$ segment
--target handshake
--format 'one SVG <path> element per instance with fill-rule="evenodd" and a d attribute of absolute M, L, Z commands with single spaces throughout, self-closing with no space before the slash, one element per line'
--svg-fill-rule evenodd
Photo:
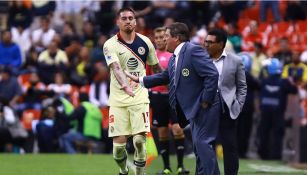
<path fill-rule="evenodd" d="M 120 88 L 127 94 L 132 97 L 136 96 L 135 95 L 133 92 L 133 89 L 136 89 L 139 85 L 139 78 L 137 76 L 131 75 L 128 71 L 124 71 L 124 72 L 129 79 L 129 81 L 128 79 L 129 85 L 125 84 Z"/>

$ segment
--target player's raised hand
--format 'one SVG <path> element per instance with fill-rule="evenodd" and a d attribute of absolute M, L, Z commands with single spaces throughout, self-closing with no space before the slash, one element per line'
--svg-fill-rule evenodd
<path fill-rule="evenodd" d="M 139 83 L 139 78 L 136 76 L 132 75 L 127 71 L 126 70 L 124 71 L 127 77 L 128 77 L 135 82 Z"/>

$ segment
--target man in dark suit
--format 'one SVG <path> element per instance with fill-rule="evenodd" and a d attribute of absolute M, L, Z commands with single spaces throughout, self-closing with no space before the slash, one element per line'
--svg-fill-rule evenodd
<path fill-rule="evenodd" d="M 168 67 L 166 70 L 158 74 L 138 78 L 134 76 L 127 74 L 133 81 L 139 82 L 147 88 L 159 85 L 169 84 L 169 101 L 172 108 L 176 110 L 180 126 L 184 127 L 190 122 L 194 148 L 197 160 L 196 174 L 201 175 L 218 175 L 220 174 L 213 145 L 218 132 L 219 118 L 215 115 L 220 109 L 219 100 L 219 96 L 217 95 L 218 73 L 207 52 L 199 46 L 194 45 L 189 42 L 189 31 L 187 26 L 182 23 L 173 23 L 166 29 L 165 37 L 167 44 L 167 51 L 175 54 L 170 59 Z"/>
<path fill-rule="evenodd" d="M 204 44 L 217 69 L 219 73 L 218 88 L 219 86 L 219 94 L 221 98 L 221 111 L 218 113 L 220 118 L 219 135 L 221 139 L 222 144 L 223 148 L 224 160 L 224 167 L 225 175 L 238 175 L 239 163 L 236 135 L 237 137 L 237 122 L 236 120 L 240 113 L 243 107 L 247 93 L 247 89 L 245 73 L 243 63 L 240 57 L 234 54 L 226 52 L 224 48 L 226 44 L 227 38 L 227 33 L 220 29 L 213 29 L 215 30 L 209 31 Z"/>

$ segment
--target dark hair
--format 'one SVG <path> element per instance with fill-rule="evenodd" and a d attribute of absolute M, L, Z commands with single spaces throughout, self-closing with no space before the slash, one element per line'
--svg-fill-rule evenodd
<path fill-rule="evenodd" d="M 133 13 L 133 14 L 135 18 L 135 11 L 130 7 L 124 7 L 122 8 L 118 11 L 116 17 L 117 15 L 117 18 L 121 15 L 119 14 L 125 11 L 129 11 Z"/>
<path fill-rule="evenodd" d="M 180 41 L 183 42 L 189 41 L 189 30 L 187 25 L 183 23 L 177 22 L 176 22 L 167 27 L 167 29 L 171 30 L 170 31 L 171 38 L 172 37 L 176 37 L 178 36 Z"/>
<path fill-rule="evenodd" d="M 210 30 L 208 33 L 208 35 L 212 35 L 216 37 L 216 42 L 223 42 L 223 47 L 225 47 L 227 40 L 227 38 L 228 36 L 226 31 L 222 29 L 212 29 L 214 30 Z"/>

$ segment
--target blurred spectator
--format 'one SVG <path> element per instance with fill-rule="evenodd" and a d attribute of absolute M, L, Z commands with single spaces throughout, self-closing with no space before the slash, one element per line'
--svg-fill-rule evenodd
<path fill-rule="evenodd" d="M 304 50 L 300 56 L 300 58 L 301 62 L 307 65 L 307 50 L 305 50 L 305 52 Z"/>
<path fill-rule="evenodd" d="M 31 37 L 31 33 L 30 33 L 29 29 L 26 28 L 26 29 L 20 26 L 16 27 L 12 27 L 11 29 L 12 37 L 12 41 L 17 44 L 20 48 L 21 50 L 23 63 L 24 61 L 25 63 L 26 55 L 29 51 L 32 45 Z"/>
<path fill-rule="evenodd" d="M 94 30 L 94 26 L 92 22 L 87 21 L 87 22 L 84 23 L 83 30 L 83 35 L 81 37 L 82 44 L 86 47 L 90 49 L 90 50 L 96 46 L 96 37 L 97 39 L 95 28 Z"/>
<path fill-rule="evenodd" d="M 44 51 L 40 54 L 38 58 L 38 62 L 39 74 L 42 80 L 45 84 L 49 84 L 52 82 L 53 82 L 54 75 L 57 70 L 61 70 L 64 71 L 67 69 L 68 65 L 68 59 L 66 54 L 63 50 L 59 49 L 57 43 L 53 41 L 52 40 L 48 47 L 48 49 Z"/>
<path fill-rule="evenodd" d="M 41 153 L 53 153 L 57 152 L 59 146 L 58 145 L 58 140 L 56 132 L 56 128 L 54 126 L 55 121 L 56 113 L 55 109 L 51 106 L 47 106 L 42 112 L 42 116 L 39 122 L 37 123 L 36 128 L 36 133 L 38 144 L 40 154 Z"/>
<path fill-rule="evenodd" d="M 252 58 L 252 64 L 251 73 L 255 78 L 259 78 L 261 70 L 262 70 L 263 65 L 263 61 L 267 59 L 267 57 L 263 51 L 264 49 L 261 43 L 255 43 L 254 45 L 255 51 L 251 54 Z"/>
<path fill-rule="evenodd" d="M 284 65 L 289 64 L 291 62 L 292 56 L 292 51 L 289 45 L 289 43 L 288 38 L 284 37 L 279 40 L 279 46 L 278 50 L 274 55 L 274 57 L 278 58 L 281 62 Z"/>
<path fill-rule="evenodd" d="M 40 28 L 33 31 L 32 36 L 32 41 L 35 48 L 37 52 L 41 52 L 48 47 L 51 42 L 53 38 L 56 33 L 54 29 L 50 28 L 50 21 L 48 17 L 41 17 L 40 20 Z"/>
<path fill-rule="evenodd" d="M 234 51 L 237 53 L 241 52 L 242 37 L 238 30 L 238 25 L 237 27 L 236 23 L 228 23 L 227 26 L 228 40 L 232 43 Z"/>
<path fill-rule="evenodd" d="M 22 86 L 23 94 L 23 102 L 18 105 L 18 109 L 19 111 L 23 111 L 26 109 L 34 109 L 41 110 L 42 108 L 42 101 L 45 97 L 54 95 L 53 91 L 49 92 L 47 90 L 45 85 L 41 82 L 36 70 L 31 70 L 29 81 L 25 82 L 26 83 Z"/>
<path fill-rule="evenodd" d="M 13 77 L 11 68 L 7 67 L 4 67 L 2 71 L 1 69 L 0 91 L 0 97 L 1 97 L 8 101 L 8 104 L 13 107 L 15 107 L 19 98 L 22 94 L 21 86 L 19 84 L 16 77 Z"/>
<path fill-rule="evenodd" d="M 189 18 L 197 27 L 201 27 L 203 25 L 208 26 L 208 24 L 210 21 L 212 17 L 212 13 L 210 7 L 210 1 L 200 1 L 194 0 L 192 1 L 188 1 L 188 2 L 190 6 L 191 11 L 188 13 L 189 17 Z"/>
<path fill-rule="evenodd" d="M 293 51 L 292 59 L 290 63 L 285 65 L 282 74 L 282 78 L 287 78 L 291 77 L 297 85 L 302 85 L 302 83 L 306 83 L 307 81 L 307 65 L 301 62 L 300 57 L 300 52 L 296 50 Z"/>
<path fill-rule="evenodd" d="M 287 6 L 285 15 L 285 19 L 286 21 L 301 20 L 305 20 L 306 18 L 306 11 L 304 11 L 304 9 L 300 1 L 298 0 L 290 0 L 292 1 L 287 1 Z"/>
<path fill-rule="evenodd" d="M 203 27 L 197 31 L 196 34 L 196 35 L 191 38 L 191 42 L 198 45 L 203 45 L 203 44 L 205 40 L 206 35 L 207 37 L 207 29 L 206 31 L 205 27 Z"/>
<path fill-rule="evenodd" d="M 38 60 L 39 54 L 36 52 L 34 47 L 31 47 L 29 51 L 26 55 L 26 59 L 25 62 L 22 67 L 23 71 L 26 72 L 29 70 L 33 69 L 37 69 L 38 67 Z"/>
<path fill-rule="evenodd" d="M 70 38 L 70 42 L 68 46 L 65 48 L 65 52 L 67 55 L 70 63 L 72 64 L 71 67 L 74 67 L 78 60 L 78 56 L 81 49 L 83 45 L 84 44 L 81 44 L 80 38 L 76 36 Z"/>
<path fill-rule="evenodd" d="M 256 43 L 257 42 L 262 44 L 265 45 L 265 43 L 264 36 L 259 32 L 258 25 L 257 21 L 253 20 L 252 19 L 249 23 L 249 26 L 242 32 L 243 34 L 242 46 L 241 47 L 243 51 L 254 51 L 254 43 Z"/>
<path fill-rule="evenodd" d="M 148 29 L 145 19 L 142 17 L 138 17 L 136 20 L 137 23 L 136 28 L 136 32 L 137 32 L 150 38 L 151 40 L 152 38 L 152 31 L 149 27 Z"/>
<path fill-rule="evenodd" d="M 8 28 L 17 27 L 21 27 L 24 29 L 29 28 L 30 25 L 32 21 L 32 13 L 30 8 L 26 7 L 23 1 L 11 1 L 10 4 L 8 16 Z"/>
<path fill-rule="evenodd" d="M 18 118 L 15 114 L 13 109 L 10 107 L 5 99 L 1 98 L 0 103 L 0 152 L 4 152 L 5 150 L 5 145 L 9 143 L 15 144 L 21 147 L 23 147 L 25 142 L 25 140 L 28 136 L 28 135 L 27 131 L 23 128 Z"/>
<path fill-rule="evenodd" d="M 64 21 L 72 23 L 74 26 L 78 35 L 82 35 L 82 29 L 84 25 L 84 21 L 89 21 L 91 17 L 88 15 L 93 14 L 90 12 L 95 12 L 100 10 L 99 1 L 88 0 L 86 1 L 76 1 L 66 0 L 62 0 L 60 1 L 56 1 L 56 12 Z"/>
<path fill-rule="evenodd" d="M 99 25 L 100 31 L 101 32 L 105 35 L 109 35 L 109 33 L 114 26 L 114 20 L 116 15 L 115 12 L 114 8 L 115 1 L 100 1 L 100 10 L 96 12 L 96 20 L 95 20 L 97 25 Z M 101 22 L 102 21 L 104 22 Z"/>
<path fill-rule="evenodd" d="M 70 79 L 72 84 L 79 85 L 77 86 L 82 86 L 87 84 L 89 79 L 87 78 L 89 77 L 87 73 L 87 71 L 91 69 L 90 59 L 90 55 L 89 48 L 85 47 L 82 47 L 79 53 L 78 60 L 75 67 L 71 70 Z"/>
<path fill-rule="evenodd" d="M 108 104 L 108 99 L 109 85 L 108 78 L 109 80 L 108 68 L 101 64 L 96 66 L 97 72 L 93 82 L 90 84 L 89 95 L 89 101 L 93 104 L 99 107 L 106 107 Z"/>
<path fill-rule="evenodd" d="M 7 29 L 7 22 L 9 7 L 9 3 L 11 2 L 7 1 L 0 1 L 0 30 L 4 30 Z"/>
<path fill-rule="evenodd" d="M 273 14 L 275 23 L 276 22 L 279 22 L 281 20 L 279 8 L 279 1 L 271 0 L 270 1 L 264 0 L 260 0 L 259 4 L 260 8 L 259 6 L 260 13 L 259 11 L 260 17 L 260 21 L 262 22 L 266 22 L 267 20 L 267 13 L 270 8 Z"/>
<path fill-rule="evenodd" d="M 150 19 L 149 27 L 154 28 L 160 26 L 162 26 L 165 18 L 167 17 L 171 17 L 176 18 L 176 2 L 174 1 L 152 1 L 152 14 L 151 12 L 149 21 Z"/>
<path fill-rule="evenodd" d="M 20 49 L 18 45 L 12 42 L 12 36 L 10 31 L 9 30 L 5 30 L 2 34 L 2 39 L 0 43 L 0 65 L 8 66 L 12 66 L 15 69 L 19 68 L 21 66 L 22 62 L 21 50 Z"/>
<path fill-rule="evenodd" d="M 59 71 L 60 72 L 56 72 L 54 76 L 54 83 L 49 84 L 47 87 L 48 90 L 50 90 L 54 91 L 57 96 L 60 97 L 69 97 L 70 91 L 71 93 L 72 88 L 71 84 L 68 84 L 66 80 L 66 77 L 64 73 Z"/>
<path fill-rule="evenodd" d="M 239 18 L 239 14 L 241 9 L 237 1 L 234 1 L 223 0 L 219 1 L 219 7 L 223 18 L 226 23 L 237 23 L 237 22 Z"/>
<path fill-rule="evenodd" d="M 60 141 L 61 148 L 66 152 L 72 154 L 76 153 L 76 150 L 74 145 L 76 142 L 92 140 L 96 141 L 101 139 L 101 124 L 102 116 L 99 108 L 89 102 L 88 101 L 88 95 L 86 94 L 81 93 L 80 96 L 80 101 L 82 102 L 79 107 L 76 108 L 73 112 L 69 118 L 70 121 L 74 120 L 78 121 L 77 131 L 71 130 L 67 133 L 61 136 Z"/>
<path fill-rule="evenodd" d="M 106 35 L 101 34 L 98 38 L 98 41 L 96 47 L 92 49 L 90 57 L 90 61 L 92 65 L 98 62 L 102 62 L 104 66 L 105 64 L 106 68 L 107 66 L 103 52 L 103 46 L 107 39 L 108 39 Z"/>
<path fill-rule="evenodd" d="M 75 31 L 73 24 L 68 22 L 65 22 L 61 35 L 62 40 L 60 48 L 63 49 L 64 49 L 69 46 L 72 40 L 76 38 L 78 38 L 78 36 Z"/>
<path fill-rule="evenodd" d="M 241 58 L 243 62 L 245 70 L 246 81 L 247 85 L 247 94 L 245 102 L 242 110 L 238 118 L 238 129 L 237 134 L 238 138 L 237 140 L 239 157 L 242 158 L 246 158 L 246 154 L 248 150 L 249 145 L 249 141 L 251 134 L 253 123 L 254 108 L 255 94 L 256 91 L 260 90 L 260 83 L 256 78 L 252 76 L 251 72 L 252 68 L 252 63 L 253 61 L 251 57 L 248 53 L 240 53 L 239 55 Z"/>
<path fill-rule="evenodd" d="M 149 16 L 153 9 L 152 4 L 152 2 L 150 1 L 124 1 L 123 6 L 124 7 L 130 7 L 134 9 L 136 13 L 136 17 L 142 17 L 146 19 L 147 20 L 148 18 L 147 17 Z"/>
<path fill-rule="evenodd" d="M 32 1 L 32 5 L 34 16 L 39 16 L 39 17 L 43 16 L 47 16 L 51 17 L 51 16 L 55 9 L 56 5 L 54 1 Z"/>
<path fill-rule="evenodd" d="M 288 94 L 293 94 L 297 93 L 297 89 L 294 83 L 288 79 L 282 79 L 280 75 L 282 71 L 282 65 L 278 59 L 272 58 L 268 64 L 267 69 L 269 76 L 262 81 L 261 84 L 260 101 L 261 119 L 258 130 L 260 138 L 260 142 L 258 152 L 261 158 L 265 160 L 275 159 L 276 160 L 280 160 L 282 151 L 283 139 L 285 131 L 285 114 Z"/>

